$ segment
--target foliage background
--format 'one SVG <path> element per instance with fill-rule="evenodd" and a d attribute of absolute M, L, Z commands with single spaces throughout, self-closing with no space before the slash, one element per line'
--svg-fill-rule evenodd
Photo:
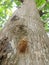
<path fill-rule="evenodd" d="M 0 0 L 0 30 L 4 27 L 5 21 L 6 23 L 8 19 L 11 15 L 12 17 L 12 13 L 15 12 L 12 10 L 14 10 L 22 4 L 20 0 Z M 35 0 L 39 13 L 41 16 L 40 16 L 43 23 L 44 23 L 44 27 L 47 32 L 49 32 L 49 0 Z"/>

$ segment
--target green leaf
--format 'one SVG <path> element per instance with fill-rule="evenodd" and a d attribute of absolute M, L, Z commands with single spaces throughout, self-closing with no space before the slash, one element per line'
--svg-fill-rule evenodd
<path fill-rule="evenodd" d="M 45 0 L 35 0 L 38 8 L 39 8 L 43 7 L 46 2 Z"/>
<path fill-rule="evenodd" d="M 45 29 L 48 33 L 49 31 L 49 23 L 47 23 L 49 22 L 45 23 Z"/>
<path fill-rule="evenodd" d="M 16 5 L 19 6 L 21 5 L 21 2 L 17 0 L 15 0 Z"/>

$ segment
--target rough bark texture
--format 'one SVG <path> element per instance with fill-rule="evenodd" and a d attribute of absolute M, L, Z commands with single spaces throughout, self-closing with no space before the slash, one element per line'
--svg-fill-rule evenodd
<path fill-rule="evenodd" d="M 44 30 L 43 25 L 40 19 L 40 17 L 37 10 L 36 6 L 34 2 L 34 0 L 24 0 L 23 5 L 22 4 L 21 8 L 17 9 L 17 11 L 15 11 L 15 12 L 11 18 L 9 19 L 4 28 L 0 33 L 0 47 L 1 45 L 0 50 L 0 65 L 49 65 L 49 41 L 45 31 Z"/>

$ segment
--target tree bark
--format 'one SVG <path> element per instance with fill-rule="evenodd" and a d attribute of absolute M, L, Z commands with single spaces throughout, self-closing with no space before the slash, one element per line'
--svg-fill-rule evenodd
<path fill-rule="evenodd" d="M 15 11 L 12 17 L 10 17 L 10 18 L 3 29 L 0 33 L 0 47 L 1 45 L 0 49 L 1 53 L 0 51 L 0 65 L 49 65 L 49 41 L 46 33 L 43 27 L 43 25 L 40 19 L 40 17 L 38 11 L 36 7 L 36 5 L 34 1 L 35 0 L 24 0 L 23 4 L 20 8 Z"/>

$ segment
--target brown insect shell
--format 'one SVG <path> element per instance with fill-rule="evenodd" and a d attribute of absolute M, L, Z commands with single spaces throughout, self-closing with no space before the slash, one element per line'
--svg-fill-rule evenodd
<path fill-rule="evenodd" d="M 28 43 L 27 39 L 21 39 L 19 43 L 18 44 L 18 49 L 20 53 L 25 53 L 27 47 L 27 43 Z"/>

